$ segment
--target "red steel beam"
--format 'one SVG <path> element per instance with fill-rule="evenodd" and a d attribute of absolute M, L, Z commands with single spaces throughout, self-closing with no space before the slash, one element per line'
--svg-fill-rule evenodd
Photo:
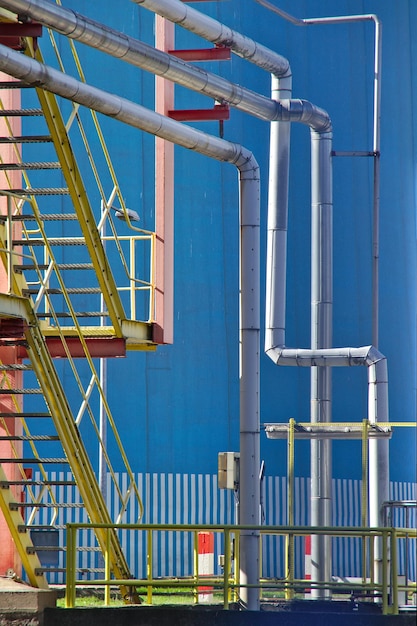
<path fill-rule="evenodd" d="M 95 338 L 86 338 L 85 342 L 92 358 L 103 358 L 126 357 L 126 342 L 124 338 L 102 337 Z M 46 337 L 45 341 L 52 358 L 67 358 L 67 353 L 64 348 L 64 345 L 59 337 Z M 72 358 L 85 358 L 86 355 L 82 344 L 79 338 L 75 337 L 66 337 L 65 343 Z M 17 346 L 18 359 L 28 358 L 27 349 L 23 346 Z"/>
<path fill-rule="evenodd" d="M 222 46 L 212 48 L 196 49 L 174 50 L 169 50 L 169 54 L 188 62 L 193 61 L 209 61 L 230 60 L 231 56 L 230 48 Z"/>
<path fill-rule="evenodd" d="M 172 110 L 168 112 L 169 117 L 178 121 L 205 121 L 228 120 L 230 116 L 230 111 L 228 105 L 216 105 L 211 109 L 194 109 Z"/>

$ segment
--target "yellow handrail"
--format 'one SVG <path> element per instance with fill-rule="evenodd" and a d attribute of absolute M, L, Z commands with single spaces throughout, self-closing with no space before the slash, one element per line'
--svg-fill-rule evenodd
<path fill-rule="evenodd" d="M 417 531 L 409 529 L 355 527 L 330 527 L 320 528 L 308 526 L 263 526 L 164 524 L 92 524 L 72 523 L 67 525 L 67 580 L 65 604 L 68 608 L 75 606 L 75 594 L 77 585 L 90 586 L 103 585 L 107 590 L 112 585 L 121 585 L 146 589 L 148 603 L 152 603 L 152 592 L 154 588 L 177 587 L 180 593 L 187 589 L 192 589 L 194 597 L 198 598 L 198 587 L 201 583 L 201 575 L 199 578 L 197 559 L 193 559 L 193 571 L 191 576 L 182 578 L 162 577 L 154 578 L 153 565 L 153 534 L 158 533 L 173 532 L 194 534 L 193 546 L 197 546 L 197 536 L 199 532 L 222 533 L 224 546 L 224 571 L 222 576 L 210 575 L 204 577 L 204 584 L 221 591 L 223 608 L 229 608 L 230 591 L 236 592 L 245 587 L 283 591 L 287 597 L 294 597 L 295 593 L 303 593 L 306 587 L 323 588 L 338 593 L 357 591 L 362 595 L 365 591 L 369 600 L 376 601 L 380 600 L 383 614 L 398 614 L 397 540 L 407 535 L 417 539 Z M 304 537 L 311 535 L 324 535 L 334 537 L 357 537 L 372 545 L 377 537 L 382 540 L 383 577 L 381 582 L 376 583 L 363 572 L 362 580 L 358 583 L 333 581 L 321 582 L 297 578 L 292 570 L 282 579 L 261 579 L 257 585 L 245 585 L 240 583 L 238 569 L 233 567 L 231 550 L 232 538 L 239 540 L 240 532 L 249 530 L 259 532 L 262 536 L 271 535 L 285 537 L 289 546 L 294 543 L 287 538 Z M 113 578 L 109 575 L 109 567 L 106 563 L 108 550 L 104 549 L 105 571 L 105 579 L 76 580 L 77 531 L 96 528 L 111 529 L 116 533 L 120 531 L 130 531 L 144 534 L 146 544 L 147 574 L 145 579 L 133 578 L 127 581 Z M 109 601 L 109 591 L 104 595 Z"/>

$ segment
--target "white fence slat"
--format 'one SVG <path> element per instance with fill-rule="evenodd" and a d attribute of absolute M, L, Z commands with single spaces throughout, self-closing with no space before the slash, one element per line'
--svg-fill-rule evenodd
<path fill-rule="evenodd" d="M 217 475 L 189 474 L 139 474 L 137 476 L 137 484 L 144 506 L 143 522 L 148 523 L 198 523 L 231 524 L 235 522 L 235 496 L 232 490 L 218 490 Z M 153 576 L 185 576 L 192 574 L 193 558 L 193 535 L 169 531 L 162 533 L 153 532 Z M 361 481 L 349 479 L 334 479 L 332 485 L 332 524 L 340 526 L 361 526 Z M 286 477 L 266 476 L 265 481 L 265 520 L 267 525 L 287 525 L 287 481 Z M 333 574 L 343 576 L 359 576 L 361 567 L 361 540 L 357 538 L 335 538 L 332 543 Z M 146 534 L 122 530 L 120 537 L 133 576 L 146 577 Z M 263 575 L 269 577 L 283 577 L 284 539 L 276 536 L 268 536 L 263 539 L 262 550 Z M 295 521 L 297 525 L 308 525 L 310 518 L 310 482 L 308 478 L 296 477 L 294 495 Z M 408 538 L 408 558 L 406 558 L 406 539 L 399 541 L 399 574 L 404 573 L 408 562 L 408 578 L 416 579 L 416 541 Z M 397 482 L 390 485 L 391 500 L 415 500 L 417 487 L 414 483 Z M 85 508 L 70 507 L 60 510 L 56 524 L 63 525 L 69 522 L 88 522 Z M 392 523 L 399 527 L 408 523 L 408 527 L 416 528 L 416 509 L 392 508 Z M 87 573 L 90 568 L 103 567 L 99 552 L 79 550 L 77 565 Z M 80 503 L 80 492 L 74 485 L 55 486 L 55 495 L 58 502 Z M 115 486 L 108 480 L 107 487 L 107 499 L 112 519 L 116 519 L 120 511 L 121 503 Z M 138 503 L 132 493 L 123 520 L 135 524 L 139 515 Z M 304 576 L 304 539 L 296 542 L 296 576 Z M 217 557 L 224 552 L 223 536 L 219 533 L 215 533 L 215 573 L 221 574 Z M 83 530 L 78 534 L 84 547 L 92 548 L 97 545 L 93 531 Z M 48 525 L 53 511 L 47 507 L 41 507 L 36 515 L 35 524 Z M 122 493 L 126 493 L 130 480 L 125 473 L 116 475 Z M 65 583 L 65 575 L 59 572 L 48 574 L 49 583 Z M 70 471 L 50 474 L 50 479 L 71 480 Z M 66 554 L 60 550 L 58 558 L 58 568 L 65 568 Z M 59 546 L 66 546 L 65 530 L 59 530 Z M 39 486 L 33 488 L 35 496 L 39 493 Z M 40 474 L 35 473 L 34 480 L 41 480 Z"/>

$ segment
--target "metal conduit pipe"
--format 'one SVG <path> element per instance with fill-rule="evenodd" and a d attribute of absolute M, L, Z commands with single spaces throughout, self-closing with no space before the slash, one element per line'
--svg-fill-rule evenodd
<path fill-rule="evenodd" d="M 182 124 L 120 97 L 88 85 L 12 50 L 0 44 L 0 70 L 39 88 L 44 89 L 145 131 L 212 158 L 234 164 L 239 169 L 240 193 L 240 270 L 241 282 L 240 305 L 240 420 L 243 433 L 241 441 L 242 450 L 247 460 L 243 470 L 245 483 L 248 489 L 245 514 L 249 525 L 259 525 L 260 488 L 258 479 L 260 463 L 259 450 L 259 394 L 260 324 L 260 186 L 259 167 L 252 153 L 240 145 L 207 134 Z M 259 581 L 259 554 L 260 540 L 258 531 L 253 531 L 240 537 L 246 546 L 241 555 L 242 585 L 256 585 L 247 589 L 247 608 L 259 607 L 259 591 L 256 587 Z"/>
<path fill-rule="evenodd" d="M 200 12 L 179 0 L 132 0 L 133 2 L 150 10 L 192 32 L 218 45 L 223 45 L 229 48 L 238 55 L 272 74 L 283 76 L 289 71 L 289 61 L 261 44 L 235 31 L 218 21 Z"/>

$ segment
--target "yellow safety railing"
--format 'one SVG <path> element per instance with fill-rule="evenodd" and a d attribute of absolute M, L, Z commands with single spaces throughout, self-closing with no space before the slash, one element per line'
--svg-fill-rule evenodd
<path fill-rule="evenodd" d="M 260 588 L 261 597 L 265 592 L 280 592 L 287 600 L 298 594 L 304 595 L 307 589 L 327 589 L 336 594 L 352 594 L 356 597 L 380 603 L 383 614 L 395 614 L 399 613 L 398 592 L 406 587 L 398 583 L 397 542 L 405 536 L 417 538 L 417 531 L 410 529 L 352 527 L 334 527 L 318 528 L 307 526 L 258 526 L 212 525 L 128 524 L 102 525 L 72 523 L 67 525 L 67 549 L 65 606 L 69 608 L 76 606 L 76 586 L 104 587 L 104 604 L 110 604 L 110 588 L 116 586 L 134 587 L 138 593 L 146 594 L 147 603 L 152 604 L 153 590 L 160 588 L 176 588 L 178 595 L 192 589 L 194 601 L 198 601 L 199 586 L 210 587 L 219 595 L 219 602 L 228 610 L 232 599 L 238 599 L 240 590 L 246 587 Z M 333 581 L 319 582 L 295 577 L 294 567 L 289 567 L 283 579 L 260 579 L 258 585 L 246 585 L 239 581 L 239 565 L 232 553 L 239 555 L 239 534 L 249 530 L 259 532 L 261 538 L 268 536 L 282 537 L 291 550 L 295 550 L 295 538 L 303 538 L 313 535 L 324 535 L 332 537 L 350 537 L 362 539 L 362 550 L 367 546 L 367 553 L 372 556 L 375 540 L 382 541 L 382 578 L 380 582 L 375 581 L 370 566 L 368 571 L 362 571 L 359 582 L 345 582 Z M 192 535 L 194 554 L 192 575 L 179 578 L 154 576 L 154 553 L 155 535 L 166 533 Z M 133 533 L 129 540 L 146 555 L 147 577 L 142 579 L 120 580 L 111 576 L 109 556 L 111 533 Z M 107 533 L 106 547 L 103 553 L 104 563 L 104 578 L 77 579 L 77 533 L 98 528 Z M 209 532 L 222 535 L 222 548 L 224 552 L 223 576 L 198 574 L 198 532 Z M 292 553 L 288 560 L 292 565 L 295 560 Z"/>

